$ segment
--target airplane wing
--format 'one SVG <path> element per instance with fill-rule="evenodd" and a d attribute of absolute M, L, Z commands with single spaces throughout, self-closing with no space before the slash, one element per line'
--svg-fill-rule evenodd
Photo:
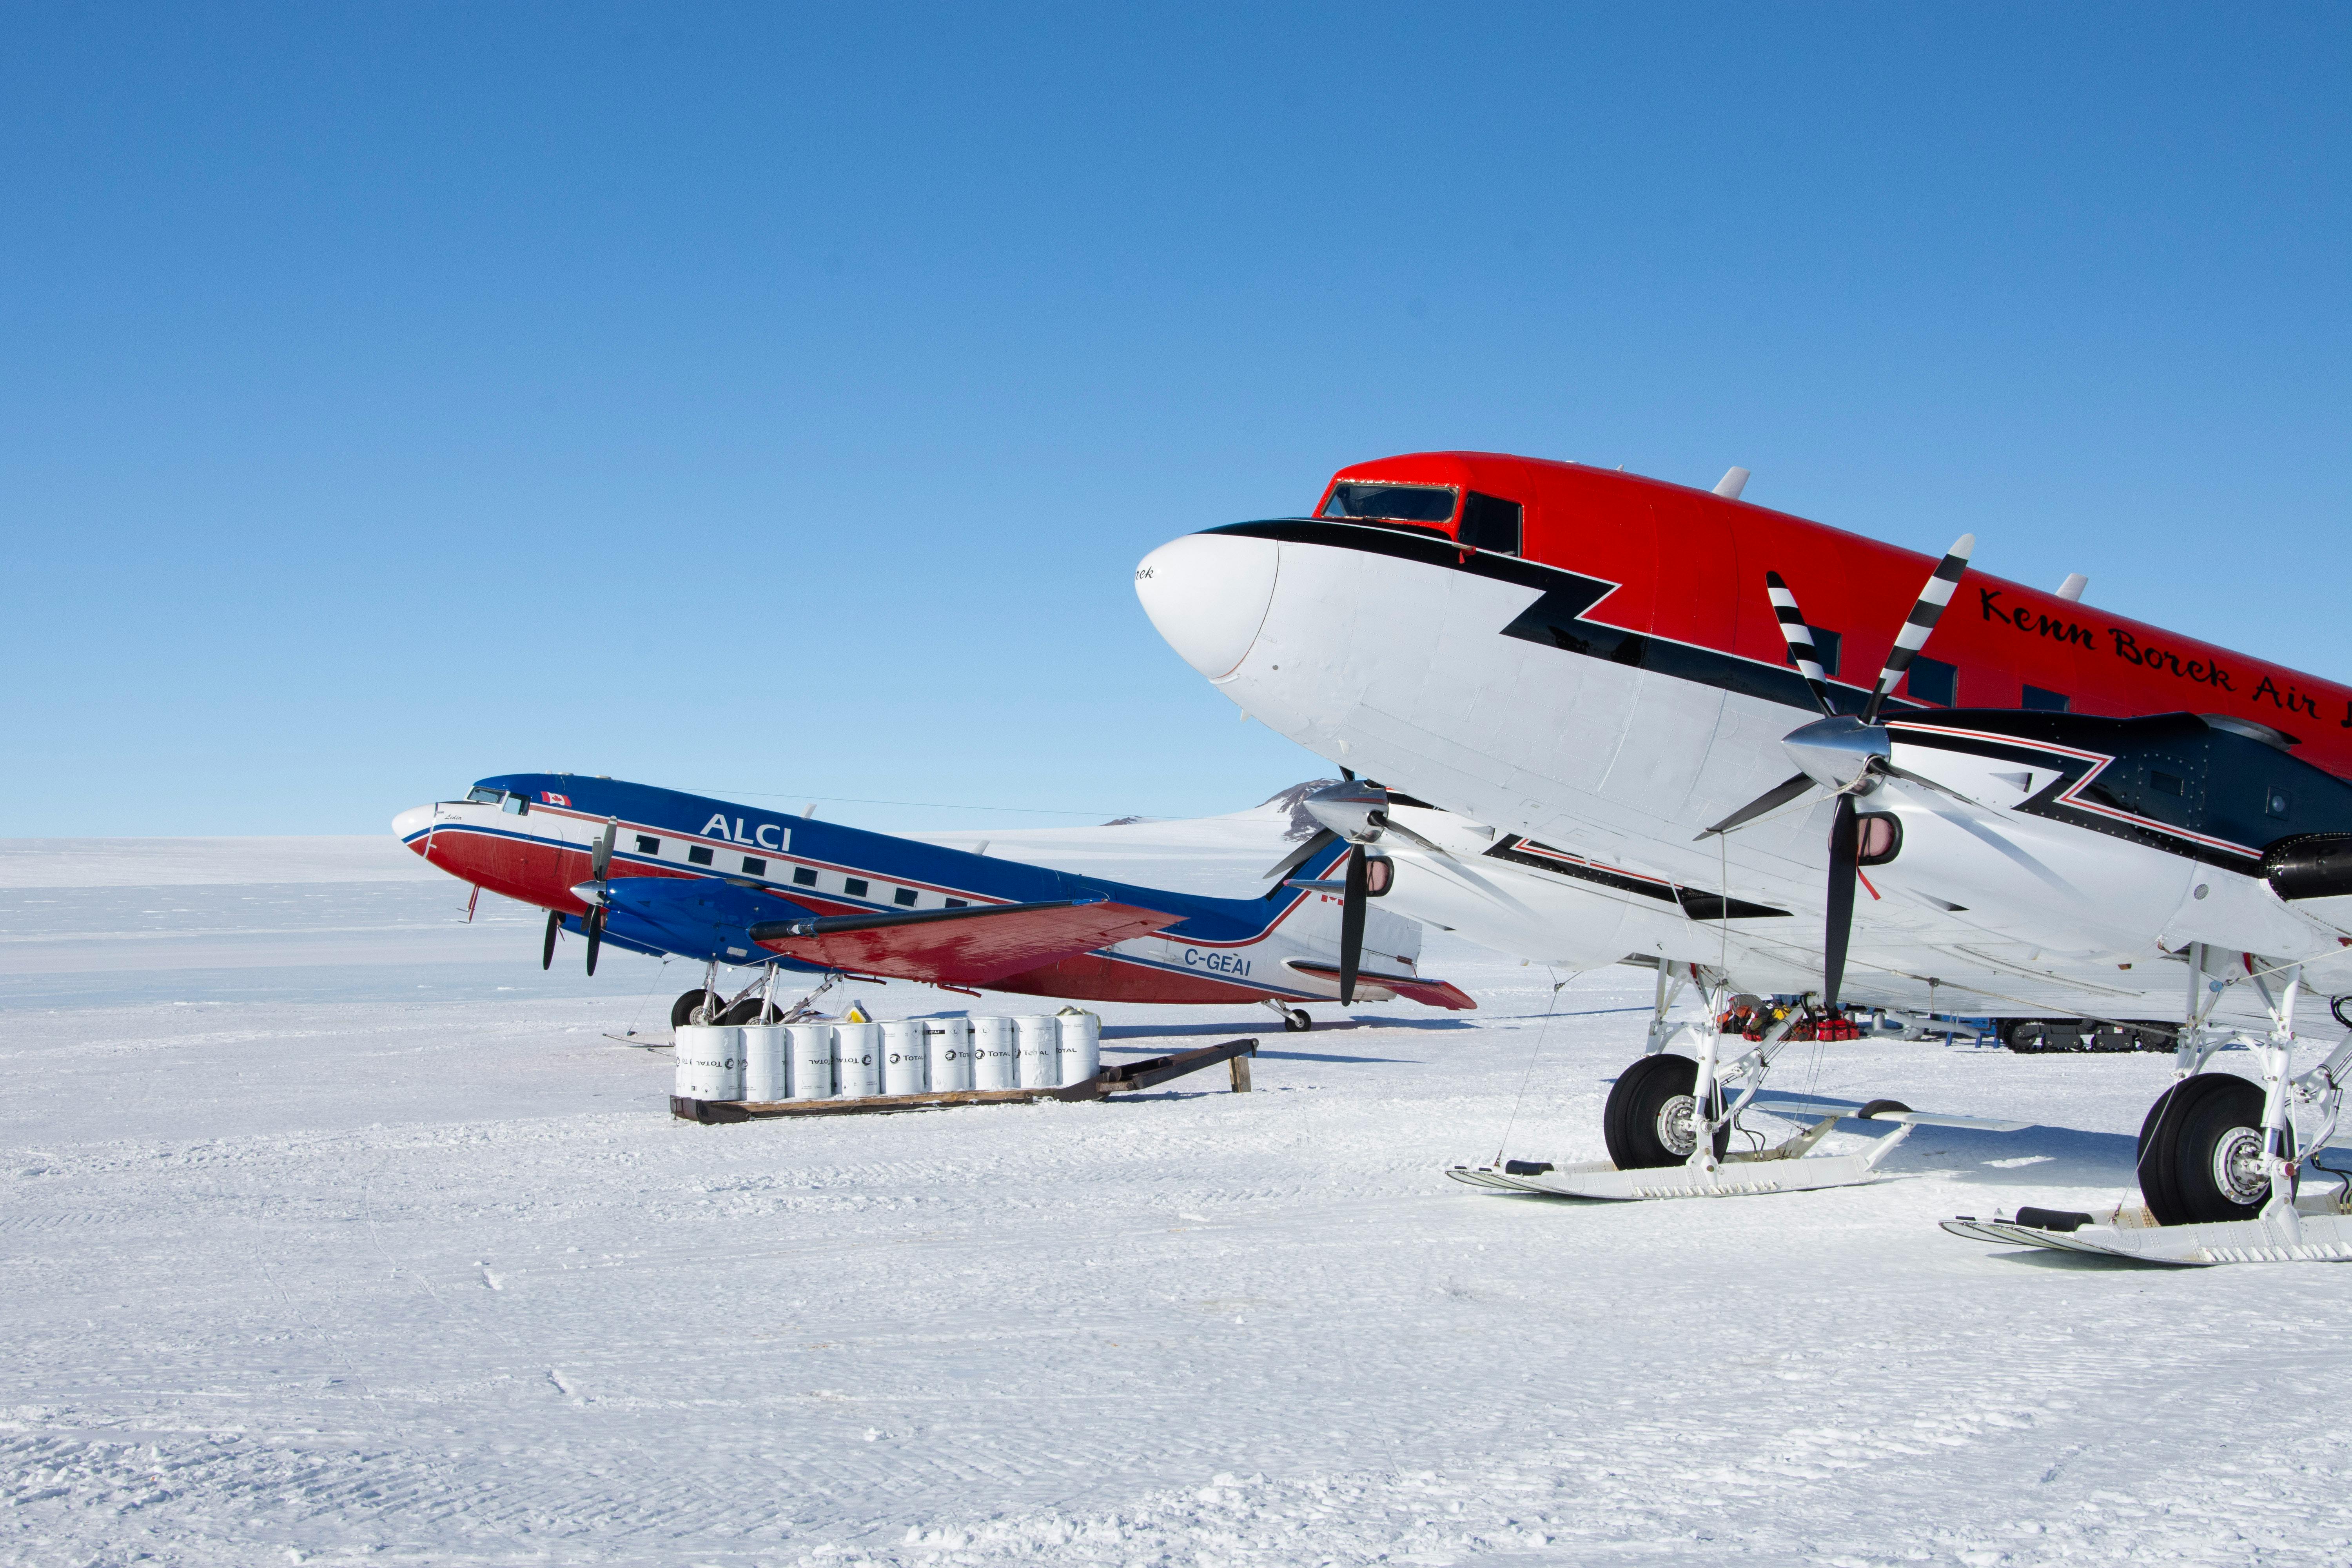
<path fill-rule="evenodd" d="M 867 974 L 972 986 L 1161 930 L 1182 917 L 1105 900 L 1087 902 L 1066 900 L 762 922 L 751 927 L 750 936 L 760 947 L 796 960 Z"/>

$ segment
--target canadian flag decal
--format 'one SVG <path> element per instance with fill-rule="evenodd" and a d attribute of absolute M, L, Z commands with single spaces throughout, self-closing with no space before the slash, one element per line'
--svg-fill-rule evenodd
<path fill-rule="evenodd" d="M 549 792 L 542 792 L 542 803 L 551 805 L 568 807 L 572 805 L 568 795 Z"/>

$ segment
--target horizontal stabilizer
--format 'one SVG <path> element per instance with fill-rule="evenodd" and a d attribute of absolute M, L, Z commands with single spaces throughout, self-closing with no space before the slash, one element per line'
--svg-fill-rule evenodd
<path fill-rule="evenodd" d="M 1182 917 L 1105 900 L 975 906 L 962 909 L 840 916 L 769 922 L 751 927 L 750 935 L 763 949 L 811 963 L 887 977 L 973 986 L 1161 930 Z"/>
<path fill-rule="evenodd" d="M 1450 983 L 1365 970 L 1359 972 L 1359 986 L 1378 986 L 1421 1004 L 1448 1010 L 1476 1010 L 1476 1002 Z M 1338 965 L 1290 959 L 1287 968 L 1336 982 L 1341 973 Z"/>

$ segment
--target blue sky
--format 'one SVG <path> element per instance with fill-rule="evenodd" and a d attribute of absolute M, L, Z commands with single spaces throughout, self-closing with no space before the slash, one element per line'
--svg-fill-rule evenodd
<path fill-rule="evenodd" d="M 1463 7 L 100 6 L 0 5 L 0 516 L 8 580 L 3 836 L 380 831 L 393 812 L 491 773 L 548 766 L 795 802 L 867 826 L 960 826 L 1234 810 L 1322 765 L 1236 713 L 1157 639 L 1129 586 L 1135 559 L 1181 531 L 1304 508 L 1334 467 L 1388 452 L 1462 446 L 1577 458 L 1704 485 L 1742 463 L 1755 500 L 1929 551 L 1973 529 L 1982 568 L 2035 582 L 2087 571 L 2092 602 L 2340 678 L 2347 511 L 2352 11 L 2330 7 Z"/>

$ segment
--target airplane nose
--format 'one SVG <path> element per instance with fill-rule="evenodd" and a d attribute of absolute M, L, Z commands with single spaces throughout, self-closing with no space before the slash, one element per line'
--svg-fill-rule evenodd
<path fill-rule="evenodd" d="M 1226 534 L 1192 534 L 1174 540 L 1147 555 L 1136 569 L 1135 586 L 1142 606 L 1165 640 L 1193 668 L 1214 681 L 1228 676 L 1242 661 L 1255 640 L 1271 602 L 1278 572 L 1279 546 L 1275 541 Z"/>
<path fill-rule="evenodd" d="M 404 840 L 425 831 L 433 825 L 436 808 L 429 805 L 408 809 L 397 815 L 392 821 L 392 826 L 396 836 Z M 410 846 L 419 855 L 424 854 L 424 844 L 420 841 Z"/>

